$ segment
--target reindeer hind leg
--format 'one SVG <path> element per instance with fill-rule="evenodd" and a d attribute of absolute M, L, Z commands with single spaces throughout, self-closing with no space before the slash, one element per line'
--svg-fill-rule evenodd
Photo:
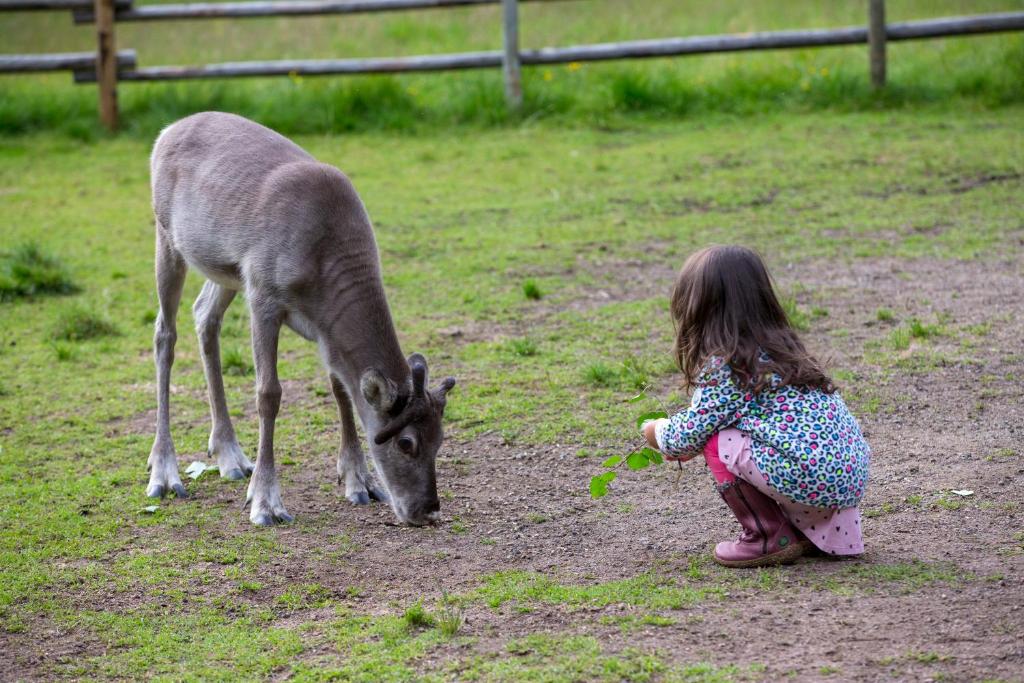
<path fill-rule="evenodd" d="M 253 466 L 240 447 L 227 407 L 222 372 L 219 341 L 223 315 L 235 297 L 236 291 L 227 288 L 207 280 L 193 306 L 193 314 L 206 376 L 212 424 L 208 445 L 208 454 L 216 458 L 221 477 L 232 480 L 241 480 L 252 473 Z"/>

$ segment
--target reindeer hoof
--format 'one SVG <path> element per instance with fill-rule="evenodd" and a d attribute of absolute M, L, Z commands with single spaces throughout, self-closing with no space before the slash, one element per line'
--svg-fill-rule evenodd
<path fill-rule="evenodd" d="M 346 497 L 350 502 L 356 505 L 369 505 L 372 496 L 366 491 L 359 491 L 348 495 Z"/>
<path fill-rule="evenodd" d="M 147 497 L 154 498 L 164 498 L 166 494 L 166 489 L 163 485 L 157 484 L 153 484 L 148 487 L 146 493 Z"/>
<path fill-rule="evenodd" d="M 269 527 L 278 524 L 287 524 L 294 521 L 293 516 L 283 510 L 275 513 L 262 513 L 250 518 L 252 523 L 257 526 L 264 527 Z"/>
<path fill-rule="evenodd" d="M 221 477 L 228 480 L 241 480 L 245 478 L 245 475 L 240 468 L 232 468 L 223 473 Z"/>
<path fill-rule="evenodd" d="M 373 487 L 368 487 L 368 493 L 370 498 L 377 501 L 384 503 L 389 503 L 389 496 L 381 490 L 377 489 Z"/>
<path fill-rule="evenodd" d="M 176 483 L 172 485 L 172 489 L 174 492 L 176 497 L 184 499 L 190 497 L 187 491 L 182 483 Z"/>
<path fill-rule="evenodd" d="M 285 511 L 282 510 L 275 514 L 275 521 L 280 523 L 287 524 L 294 522 L 294 517 Z"/>
<path fill-rule="evenodd" d="M 264 513 L 254 517 L 251 517 L 251 521 L 254 525 L 262 527 L 266 527 L 273 526 L 275 522 L 273 516 L 269 514 Z"/>

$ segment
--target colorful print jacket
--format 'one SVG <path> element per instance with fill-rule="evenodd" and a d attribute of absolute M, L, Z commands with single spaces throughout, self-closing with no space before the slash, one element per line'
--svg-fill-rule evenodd
<path fill-rule="evenodd" d="M 733 379 L 730 367 L 719 358 L 712 358 L 702 372 L 689 408 L 657 423 L 656 435 L 660 450 L 667 455 L 688 459 L 700 454 L 710 436 L 732 426 L 751 436 L 752 458 L 771 487 L 794 501 L 818 507 L 839 509 L 857 506 L 864 492 L 868 475 L 870 451 L 857 422 L 838 393 L 827 394 L 819 390 L 780 385 L 782 380 L 776 375 L 772 384 L 757 395 L 739 388 Z"/>

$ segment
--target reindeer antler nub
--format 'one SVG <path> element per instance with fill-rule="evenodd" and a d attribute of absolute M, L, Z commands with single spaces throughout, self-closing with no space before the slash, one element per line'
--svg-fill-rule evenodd
<path fill-rule="evenodd" d="M 412 375 L 413 385 L 413 395 L 417 397 L 423 397 L 425 389 L 427 370 L 426 360 L 421 354 L 415 353 L 409 357 L 409 363 Z"/>

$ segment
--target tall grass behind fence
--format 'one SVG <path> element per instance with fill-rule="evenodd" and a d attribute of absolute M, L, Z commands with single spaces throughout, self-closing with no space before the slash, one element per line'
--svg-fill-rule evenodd
<path fill-rule="evenodd" d="M 358 130 L 414 131 L 449 124 L 496 125 L 514 118 L 551 119 L 584 125 L 616 125 L 635 116 L 675 117 L 712 113 L 743 114 L 828 107 L 847 108 L 955 103 L 959 106 L 989 107 L 1024 101 L 1024 38 L 1019 33 L 889 45 L 889 88 L 873 94 L 868 78 L 866 46 L 675 58 L 633 62 L 525 68 L 524 106 L 517 116 L 505 109 L 499 71 L 370 77 L 268 79 L 132 85 L 119 92 L 127 132 L 148 136 L 173 119 L 201 109 L 225 109 L 247 115 L 290 134 Z M 329 58 L 422 54 L 497 49 L 501 46 L 500 5 L 410 13 L 225 21 L 118 24 L 118 45 L 139 49 L 140 65 L 185 64 L 252 59 Z M 520 7 L 522 48 L 675 36 L 853 25 L 866 23 L 866 3 L 807 0 L 750 3 L 739 0 L 581 0 L 577 2 L 524 4 Z M 95 88 L 71 85 L 68 75 L 0 78 L 0 134 L 57 129 L 82 138 L 97 135 Z M 0 15 L 3 52 L 44 52 L 95 49 L 92 26 L 73 26 L 65 13 Z M 886 20 L 893 22 L 947 15 L 1023 10 L 1024 1 L 888 0 Z"/>

